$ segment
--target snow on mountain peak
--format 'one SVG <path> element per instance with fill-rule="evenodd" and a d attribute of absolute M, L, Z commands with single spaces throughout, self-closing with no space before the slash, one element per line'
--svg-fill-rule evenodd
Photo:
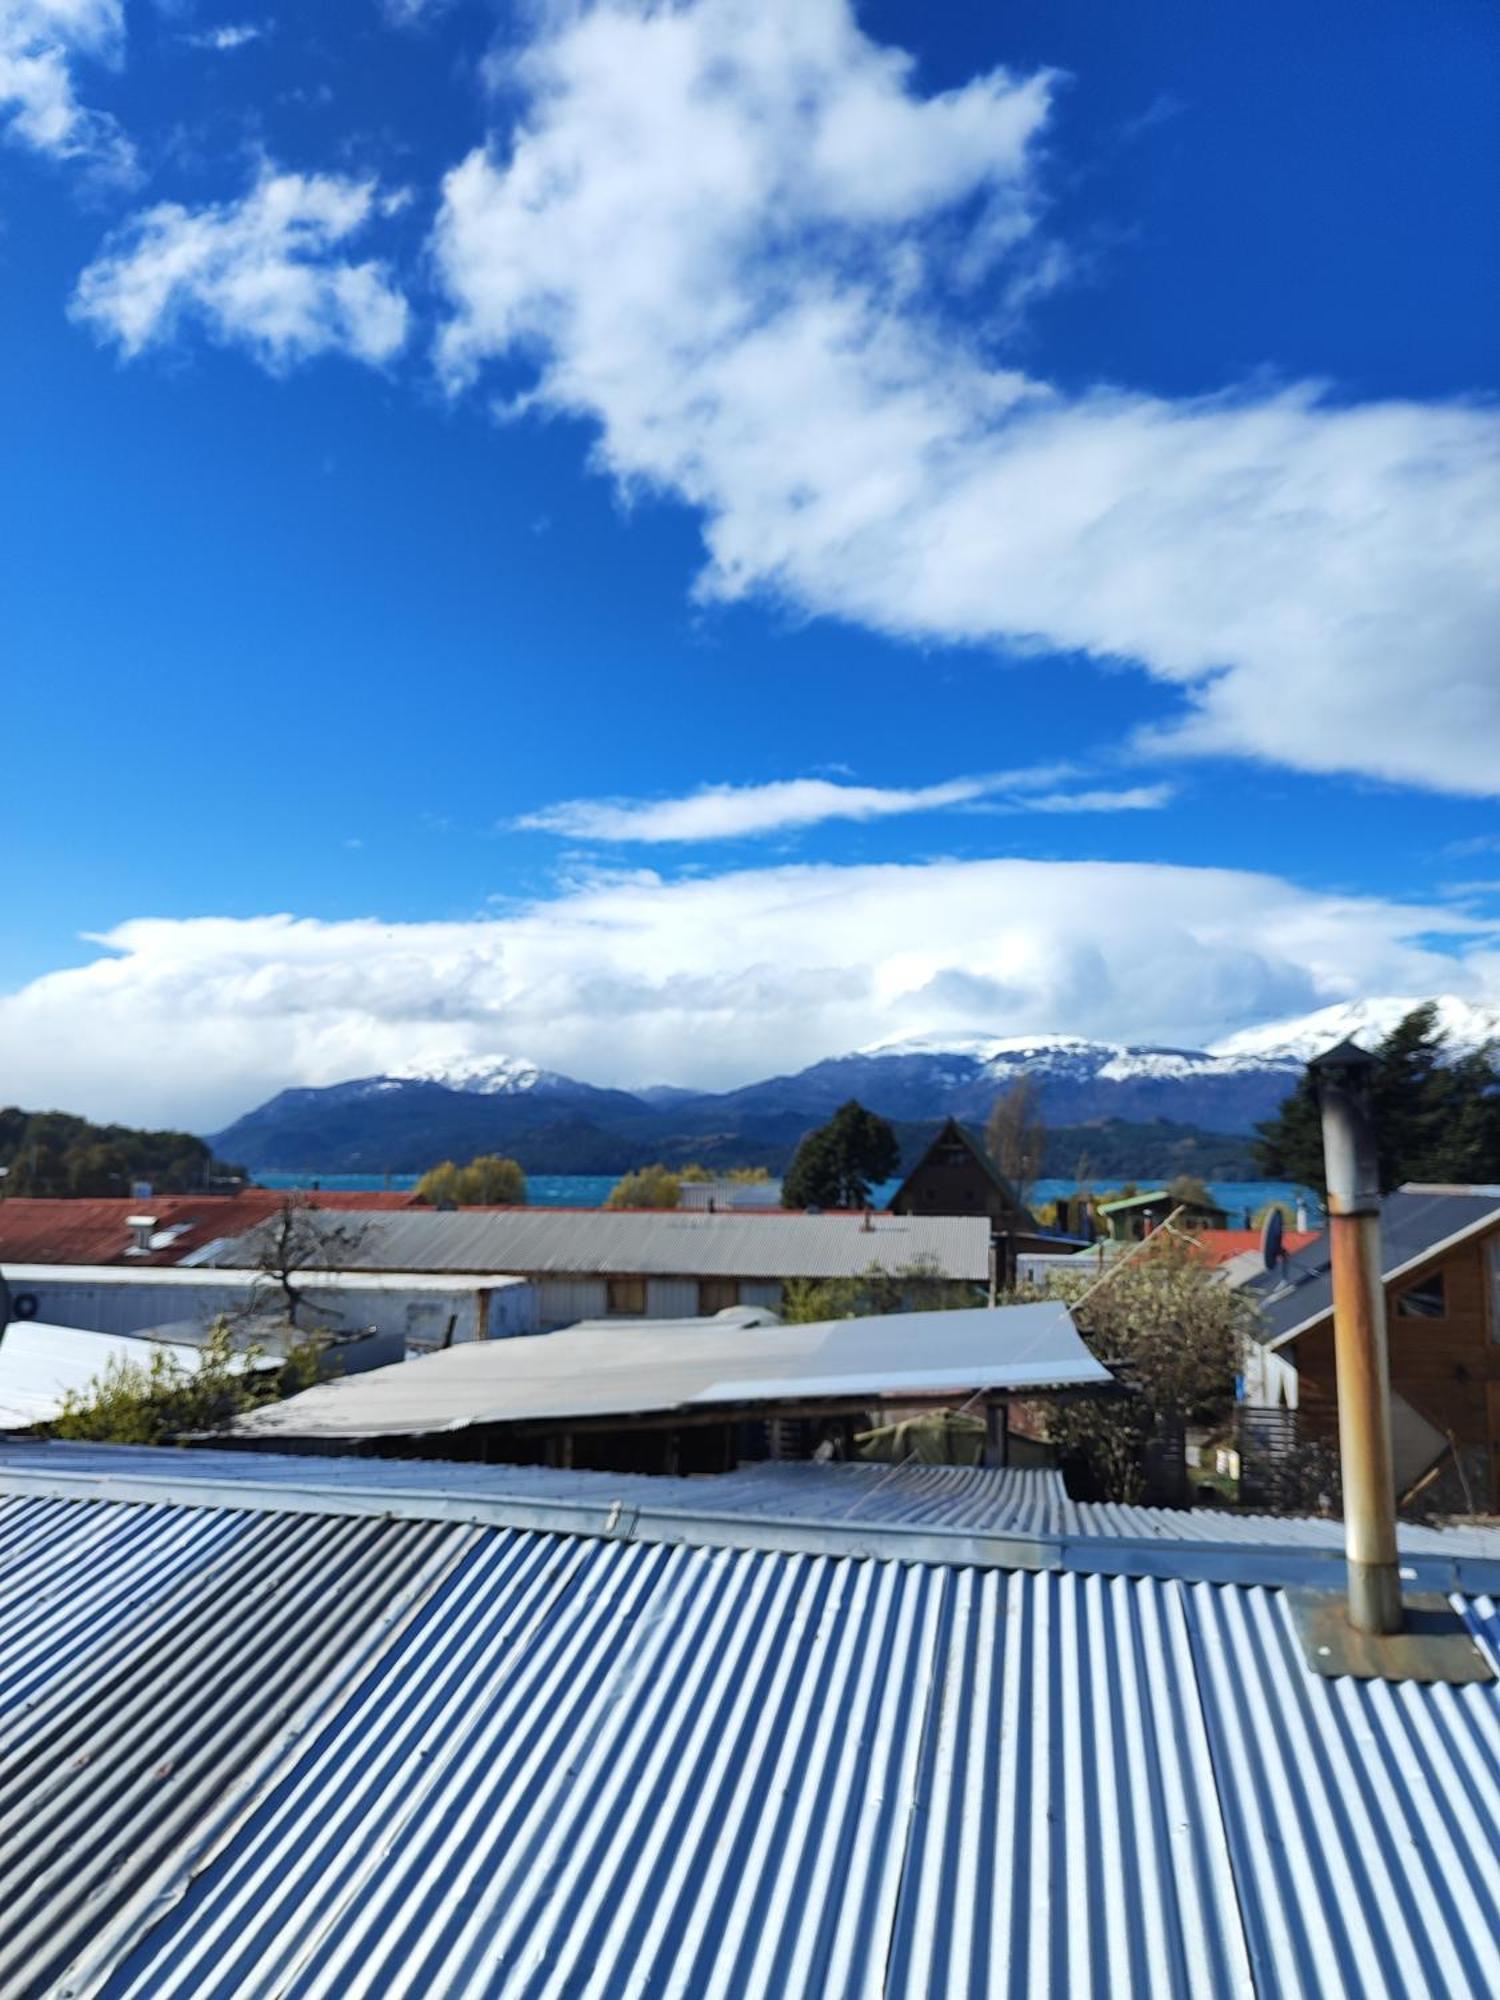
<path fill-rule="evenodd" d="M 460 1057 L 407 1066 L 390 1074 L 399 1080 L 435 1083 L 450 1089 L 478 1095 L 520 1095 L 561 1080 L 527 1059 L 504 1055 Z"/>
<path fill-rule="evenodd" d="M 1289 1060 L 1304 1063 L 1346 1038 L 1370 1050 L 1416 1008 L 1426 1003 L 1420 999 L 1388 996 L 1338 1003 L 1297 1018 L 1237 1032 L 1213 1045 L 1215 1055 Z M 1500 1009 L 1449 995 L 1435 998 L 1438 1026 L 1454 1055 L 1464 1055 L 1492 1040 L 1500 1041 Z"/>
<path fill-rule="evenodd" d="M 1042 1079 L 1049 1075 L 1085 1076 L 1111 1081 L 1138 1079 L 1187 1079 L 1216 1076 L 1242 1068 L 1263 1069 L 1266 1059 L 1250 1054 L 1230 1056 L 1189 1049 L 1121 1044 L 1059 1034 L 1022 1036 L 930 1035 L 876 1044 L 858 1052 L 867 1058 L 919 1057 L 971 1061 L 998 1078 L 1026 1073 Z"/>

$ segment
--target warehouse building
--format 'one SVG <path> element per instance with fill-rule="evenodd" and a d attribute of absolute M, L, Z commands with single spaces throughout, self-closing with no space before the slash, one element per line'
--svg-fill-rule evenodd
<path fill-rule="evenodd" d="M 739 1305 L 780 1310 L 789 1281 L 856 1278 L 876 1268 L 891 1273 L 920 1270 L 984 1286 L 990 1274 L 990 1228 L 986 1218 L 845 1213 L 724 1213 L 510 1208 L 443 1213 L 414 1210 L 360 1217 L 360 1240 L 348 1268 L 416 1274 L 511 1273 L 533 1286 L 542 1330 L 594 1319 L 679 1319 L 708 1316 Z M 253 1263 L 259 1238 L 253 1232 L 222 1247 L 215 1260 L 222 1265 Z"/>

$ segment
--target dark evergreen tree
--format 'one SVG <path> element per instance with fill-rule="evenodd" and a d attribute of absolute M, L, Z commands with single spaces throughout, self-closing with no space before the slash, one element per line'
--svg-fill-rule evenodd
<path fill-rule="evenodd" d="M 843 1105 L 828 1123 L 804 1137 L 783 1183 L 782 1204 L 789 1208 L 861 1208 L 868 1203 L 872 1184 L 892 1177 L 900 1164 L 900 1149 L 891 1124 L 852 1099 Z"/>
<path fill-rule="evenodd" d="M 6 1196 L 126 1196 L 135 1180 L 148 1180 L 156 1193 L 193 1192 L 217 1175 L 239 1175 L 241 1171 L 215 1162 L 209 1145 L 191 1134 L 175 1131 L 140 1131 L 117 1125 L 98 1126 L 69 1113 L 27 1111 L 18 1107 L 0 1108 L 0 1166 L 6 1169 L 0 1188 Z"/>
<path fill-rule="evenodd" d="M 1428 1003 L 1407 1015 L 1377 1048 L 1373 1096 L 1382 1187 L 1386 1192 L 1408 1181 L 1490 1182 L 1500 1176 L 1500 1072 L 1489 1048 L 1449 1062 L 1433 1004 Z M 1321 1126 L 1313 1080 L 1305 1075 L 1276 1116 L 1257 1127 L 1256 1164 L 1260 1173 L 1324 1190 Z"/>

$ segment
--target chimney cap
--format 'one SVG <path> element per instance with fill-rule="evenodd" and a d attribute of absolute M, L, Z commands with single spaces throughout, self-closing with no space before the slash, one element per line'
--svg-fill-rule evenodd
<path fill-rule="evenodd" d="M 1331 1074 L 1335 1072 L 1367 1072 L 1377 1067 L 1377 1058 L 1348 1037 L 1338 1044 L 1310 1060 L 1307 1068 L 1320 1075 Z"/>

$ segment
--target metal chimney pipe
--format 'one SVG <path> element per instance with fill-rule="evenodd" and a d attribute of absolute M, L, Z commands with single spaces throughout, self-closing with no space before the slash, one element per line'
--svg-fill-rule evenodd
<path fill-rule="evenodd" d="M 1386 1322 L 1380 1239 L 1380 1186 L 1371 1096 L 1375 1059 L 1348 1040 L 1310 1063 L 1321 1111 L 1331 1257 L 1340 1448 L 1347 1563 L 1349 1621 L 1357 1631 L 1388 1635 L 1402 1630 L 1403 1616 L 1398 1564 Z"/>

